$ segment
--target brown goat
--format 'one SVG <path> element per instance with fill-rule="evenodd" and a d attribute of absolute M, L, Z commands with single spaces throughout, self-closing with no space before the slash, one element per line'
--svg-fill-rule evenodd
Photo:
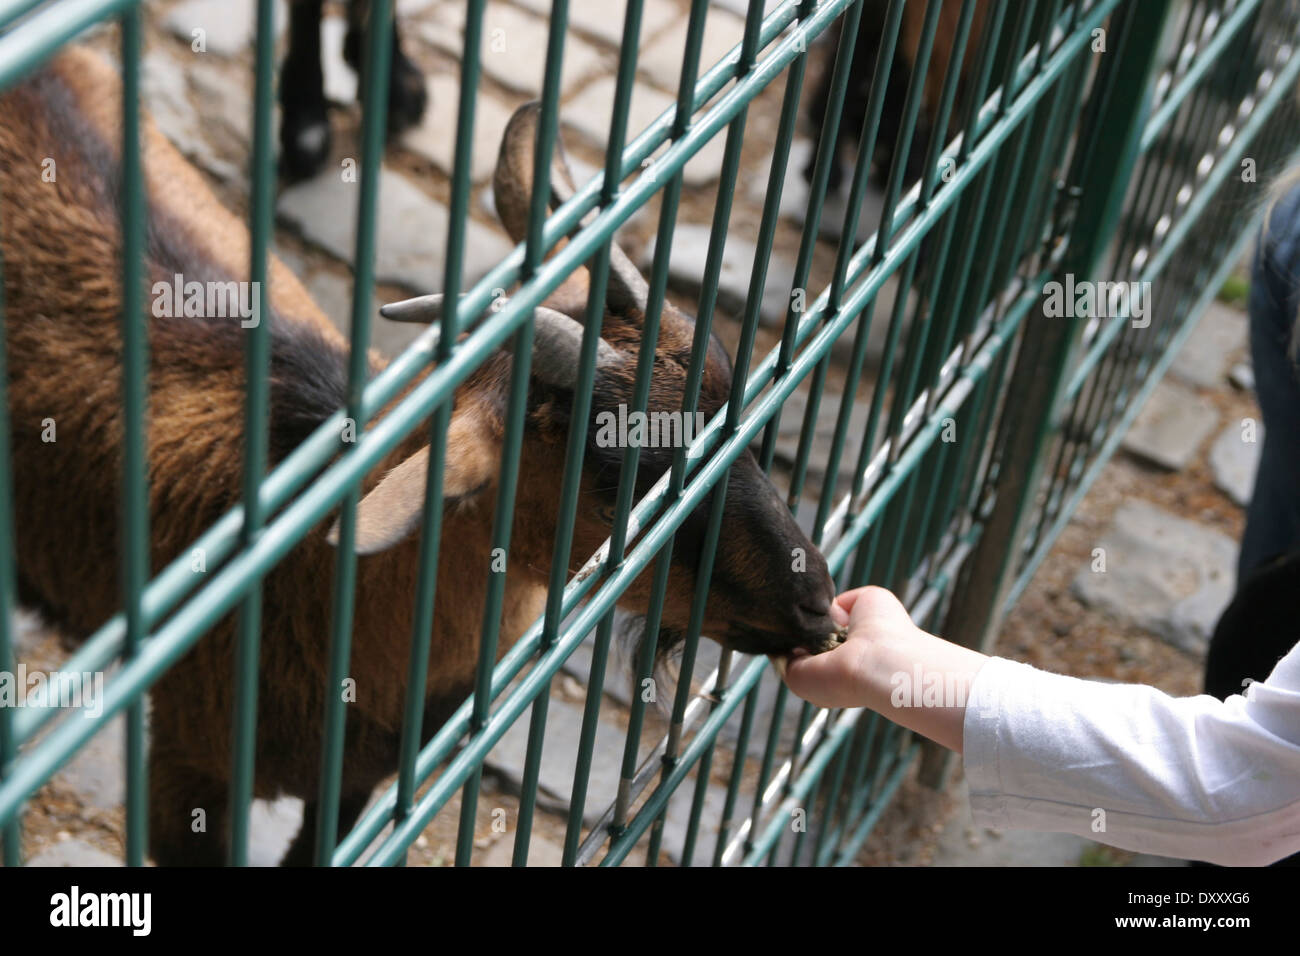
<path fill-rule="evenodd" d="M 70 49 L 2 98 L 0 109 L 0 189 L 20 597 L 75 639 L 84 638 L 117 610 L 121 435 L 119 168 L 120 85 L 113 68 L 86 50 Z M 148 435 L 153 572 L 159 570 L 240 499 L 245 334 L 238 318 L 151 317 Z M 416 581 L 418 524 L 427 451 L 421 429 L 407 438 L 366 480 L 360 509 L 352 676 L 358 693 L 347 714 L 341 828 L 348 830 L 378 782 L 395 769 Z M 255 783 L 258 798 L 297 795 L 306 801 L 304 823 L 284 862 L 309 863 L 314 834 L 334 562 L 327 521 L 312 531 L 265 579 Z M 489 568 L 495 493 L 512 356 L 502 349 L 473 372 L 455 394 L 445 478 L 446 503 L 424 730 L 431 734 L 466 696 L 473 682 Z M 233 619 L 228 615 L 178 662 L 151 691 L 150 852 L 159 864 L 219 864 L 226 856 L 233 695 Z M 754 654 L 821 647 L 833 625 L 827 614 L 834 589 L 825 564 L 748 452 L 732 466 L 704 631 L 728 646 Z M 586 271 L 577 272 L 537 311 L 535 359 L 501 626 L 503 654 L 540 612 L 546 593 L 571 403 L 574 352 L 587 290 Z M 220 205 L 196 172 L 147 120 L 143 132 L 148 215 L 145 282 L 248 279 L 249 238 L 243 223 Z M 345 403 L 348 346 L 288 270 L 271 261 L 271 458 L 278 461 Z M 591 418 L 631 401 L 646 282 L 620 251 L 615 253 Z M 588 442 L 573 552 L 579 562 L 606 539 L 622 450 L 599 447 L 587 422 Z M 523 236 L 537 114 L 531 105 L 517 112 L 504 138 L 495 182 L 502 219 L 516 242 Z M 688 316 L 665 306 L 650 410 L 679 410 L 694 326 Z M 686 629 L 708 500 L 678 532 L 662 626 L 670 635 Z M 726 399 L 732 378 L 725 350 L 714 340 L 703 379 L 701 410 L 712 415 Z M 646 448 L 640 470 L 641 493 L 668 466 L 671 450 Z M 648 570 L 619 600 L 624 608 L 644 614 L 651 589 Z M 560 197 L 572 186 L 559 156 L 552 195 Z M 207 811 L 207 833 L 190 829 L 196 808 Z M 806 571 L 791 570 L 796 547 L 807 553 Z M 54 160 L 54 182 L 41 175 L 46 157 Z"/>

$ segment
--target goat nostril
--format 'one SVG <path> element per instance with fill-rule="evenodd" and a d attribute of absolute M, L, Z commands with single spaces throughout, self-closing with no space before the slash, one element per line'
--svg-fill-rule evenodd
<path fill-rule="evenodd" d="M 814 620 L 829 616 L 830 610 L 830 601 L 819 601 L 814 603 L 802 603 L 797 607 L 800 614 Z"/>

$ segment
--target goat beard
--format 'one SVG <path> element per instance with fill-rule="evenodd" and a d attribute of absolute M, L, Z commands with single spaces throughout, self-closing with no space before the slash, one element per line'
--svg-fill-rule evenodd
<path fill-rule="evenodd" d="M 620 629 L 620 641 L 627 650 L 627 659 L 633 663 L 628 675 L 634 683 L 633 693 L 643 693 L 644 688 L 638 684 L 643 678 L 639 669 L 646 656 L 649 640 L 654 642 L 650 673 L 655 691 L 649 702 L 653 702 L 662 713 L 668 714 L 680 680 L 682 651 L 686 636 L 685 629 L 660 627 L 656 633 L 648 631 L 646 616 L 628 616 L 624 620 Z"/>

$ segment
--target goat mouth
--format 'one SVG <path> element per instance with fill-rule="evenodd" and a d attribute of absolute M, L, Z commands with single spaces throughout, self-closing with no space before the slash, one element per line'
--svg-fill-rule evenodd
<path fill-rule="evenodd" d="M 787 655 L 797 648 L 805 650 L 814 655 L 832 650 L 843 643 L 848 629 L 836 626 L 828 617 L 826 628 L 811 632 L 797 632 L 768 630 L 734 622 L 723 636 L 723 642 L 730 650 L 753 655 Z"/>

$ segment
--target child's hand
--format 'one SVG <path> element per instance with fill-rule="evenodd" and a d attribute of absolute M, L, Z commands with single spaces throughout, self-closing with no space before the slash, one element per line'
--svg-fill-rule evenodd
<path fill-rule="evenodd" d="M 962 752 L 965 703 L 974 680 L 987 658 L 977 651 L 945 641 L 918 628 L 893 593 L 878 587 L 865 587 L 838 596 L 831 610 L 837 623 L 848 625 L 848 635 L 839 648 L 814 656 L 798 651 L 786 663 L 783 676 L 790 689 L 799 697 L 825 708 L 867 707 L 955 751 Z M 930 704 L 919 695 L 906 704 L 893 701 L 891 691 L 901 681 L 912 680 L 917 673 L 937 676 L 944 688 L 953 688 L 953 700 Z"/>
<path fill-rule="evenodd" d="M 786 663 L 784 678 L 787 684 L 796 695 L 821 707 L 853 707 L 869 705 L 871 698 L 869 680 L 873 670 L 871 660 L 882 643 L 901 647 L 919 632 L 903 606 L 891 592 L 879 587 L 865 587 L 845 592 L 837 597 L 832 607 L 832 617 L 840 624 L 848 624 L 849 631 L 845 642 L 836 649 L 814 656 L 800 650 Z"/>

